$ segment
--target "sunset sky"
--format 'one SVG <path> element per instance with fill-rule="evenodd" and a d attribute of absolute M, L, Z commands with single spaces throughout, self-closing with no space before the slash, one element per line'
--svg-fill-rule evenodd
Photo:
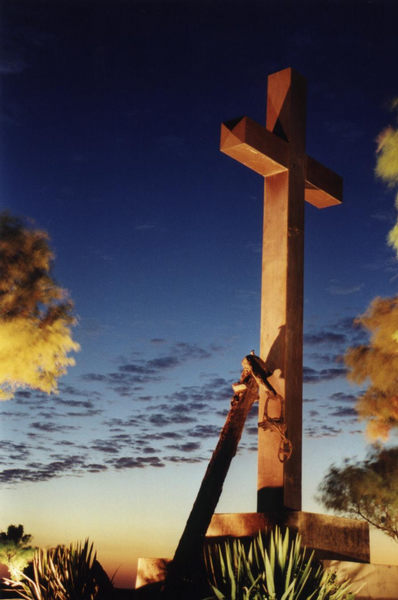
<path fill-rule="evenodd" d="M 322 211 L 306 206 L 303 489 L 303 510 L 322 512 L 313 495 L 328 466 L 350 456 L 364 457 L 367 448 L 363 424 L 357 421 L 354 406 L 359 389 L 346 383 L 344 366 L 338 359 L 349 346 L 365 339 L 351 324 L 375 296 L 391 296 L 397 293 L 398 264 L 385 238 L 395 219 L 393 193 L 374 177 L 376 136 L 395 119 L 389 105 L 398 94 L 398 5 L 394 0 L 360 1 L 165 1 L 1 0 L 1 209 L 26 218 L 49 233 L 55 254 L 54 276 L 73 298 L 78 321 L 73 337 L 82 345 L 74 366 L 60 382 L 58 396 L 23 390 L 1 405 L 1 530 L 21 522 L 36 545 L 45 546 L 90 538 L 97 548 L 99 560 L 120 585 L 132 587 L 137 556 L 171 556 L 177 543 L 229 407 L 231 383 L 239 379 L 241 358 L 259 346 L 261 243 L 263 178 L 219 152 L 220 122 L 244 115 L 264 124 L 267 74 L 292 66 L 308 79 L 307 153 L 344 177 L 344 205 Z M 256 510 L 256 415 L 251 416 L 218 507 L 218 512 L 248 512 Z M 372 545 L 374 560 L 398 562 L 398 550 L 391 544 L 383 555 L 377 542 Z"/>

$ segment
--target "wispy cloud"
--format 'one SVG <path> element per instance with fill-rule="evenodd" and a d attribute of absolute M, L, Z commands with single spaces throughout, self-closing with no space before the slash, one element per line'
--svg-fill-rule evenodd
<path fill-rule="evenodd" d="M 185 442 L 187 443 L 168 445 L 167 444 L 166 449 L 179 451 L 184 453 L 186 452 L 191 453 L 189 452 L 194 452 L 200 449 L 202 445 L 198 442 Z"/>
<path fill-rule="evenodd" d="M 330 396 L 330 400 L 334 403 L 349 403 L 351 404 L 356 402 L 357 398 L 354 394 L 343 392 L 335 392 Z"/>
<path fill-rule="evenodd" d="M 366 343 L 368 339 L 368 335 L 366 331 L 357 324 L 356 317 L 352 316 L 339 319 L 317 329 L 313 328 L 306 331 L 304 335 L 304 350 L 309 357 L 320 362 L 324 362 L 329 364 L 341 361 L 341 357 L 350 346 Z M 325 350 L 330 351 L 325 354 Z"/>
<path fill-rule="evenodd" d="M 156 224 L 152 223 L 142 223 L 134 226 L 134 230 L 137 231 L 147 231 L 152 230 L 156 228 Z"/>
<path fill-rule="evenodd" d="M 304 335 L 304 343 L 314 345 L 321 345 L 325 344 L 330 345 L 342 344 L 346 343 L 347 339 L 346 335 L 342 333 L 337 333 L 325 330 L 317 333 L 309 334 L 309 333 Z"/>
<path fill-rule="evenodd" d="M 332 295 L 349 295 L 357 293 L 361 291 L 363 287 L 363 283 L 356 284 L 352 285 L 353 284 L 345 284 L 340 282 L 336 280 L 332 280 L 326 290 Z"/>
<path fill-rule="evenodd" d="M 15 74 L 20 73 L 26 69 L 27 64 L 22 58 L 16 57 L 3 57 L 0 61 L 0 74 L 4 75 Z"/>
<path fill-rule="evenodd" d="M 28 464 L 26 468 L 11 468 L 0 471 L 0 482 L 5 483 L 36 482 L 45 481 L 61 475 L 70 474 L 80 474 L 84 472 L 84 459 L 78 455 L 72 455 L 53 461 L 47 463 L 35 462 Z"/>
<path fill-rule="evenodd" d="M 9 464 L 10 461 L 21 461 L 29 459 L 31 449 L 27 444 L 23 443 L 15 443 L 11 441 L 0 441 L 1 459 L 2 464 Z"/>
<path fill-rule="evenodd" d="M 105 374 L 92 372 L 82 375 L 82 380 L 91 383 L 102 383 L 106 385 L 121 396 L 128 397 L 138 388 L 144 384 L 158 382 L 162 380 L 167 372 L 177 368 L 187 362 L 193 360 L 201 360 L 211 358 L 213 350 L 202 348 L 194 344 L 189 344 L 185 342 L 179 342 L 170 348 L 170 352 L 151 359 L 140 359 L 130 360 L 122 357 L 116 371 Z"/>
<path fill-rule="evenodd" d="M 317 370 L 313 368 L 309 367 L 303 367 L 303 382 L 307 384 L 311 384 L 329 381 L 343 377 L 346 375 L 346 369 L 343 367 L 335 367 Z"/>
<path fill-rule="evenodd" d="M 341 434 L 343 430 L 341 428 L 330 425 L 325 424 L 319 425 L 312 425 L 304 427 L 304 435 L 308 438 L 313 438 L 318 439 L 328 437 L 335 437 Z"/>
<path fill-rule="evenodd" d="M 142 468 L 150 466 L 153 467 L 163 467 L 166 465 L 156 456 L 152 456 L 148 457 L 121 457 L 108 462 L 116 469 L 119 470 L 123 469 Z"/>
<path fill-rule="evenodd" d="M 107 470 L 161 468 L 170 464 L 191 464 L 207 461 L 215 446 L 229 408 L 232 395 L 231 379 L 216 374 L 198 370 L 196 364 L 213 357 L 220 349 L 213 346 L 203 347 L 182 341 L 171 345 L 161 338 L 152 338 L 152 357 L 132 352 L 131 357 L 119 357 L 113 370 L 89 373 L 80 377 L 75 384 L 61 384 L 59 395 L 50 397 L 28 391 L 18 392 L 14 404 L 29 414 L 29 419 L 24 421 L 25 436 L 29 443 L 5 442 L 9 461 L 3 462 L 0 480 L 12 485 L 24 481 L 42 481 L 67 475 L 80 476 L 87 472 L 96 473 Z M 332 323 L 324 329 L 307 332 L 306 347 L 324 350 L 328 359 L 325 367 L 318 361 L 318 367 L 308 366 L 304 369 L 304 381 L 308 384 L 338 380 L 345 375 L 345 367 L 334 362 L 337 352 L 353 336 L 352 319 Z M 342 428 L 341 420 L 351 424 L 355 416 L 353 395 L 336 392 L 322 402 L 306 400 L 310 426 L 305 425 L 305 435 L 312 437 L 328 437 L 338 435 Z M 257 445 L 257 404 L 249 415 L 244 439 L 240 445 L 240 453 L 256 451 Z M 169 373 L 179 379 L 179 373 L 196 372 L 195 382 L 191 384 L 170 383 Z M 326 351 L 330 346 L 336 350 L 328 356 Z M 112 391 L 111 399 L 107 400 L 107 389 Z"/>
<path fill-rule="evenodd" d="M 223 421 L 215 407 L 224 405 L 227 412 L 232 394 L 231 382 L 222 377 L 199 372 L 194 365 L 211 357 L 221 349 L 213 345 L 205 347 L 181 341 L 171 345 L 161 338 L 153 338 L 151 343 L 156 355 L 148 357 L 133 352 L 130 358 L 120 356 L 113 371 L 88 373 L 80 377 L 77 384 L 61 383 L 59 396 L 48 396 L 26 390 L 18 392 L 14 405 L 28 411 L 29 418 L 23 424 L 24 435 L 31 443 L 11 446 L 9 441 L 3 442 L 8 449 L 8 461 L 3 463 L 0 480 L 12 484 L 24 481 L 41 481 L 70 474 L 74 476 L 111 469 L 122 469 L 160 467 L 170 463 L 200 462 L 207 459 L 217 440 Z M 163 392 L 162 387 L 169 374 L 181 369 L 185 372 L 188 367 L 196 369 L 196 384 L 177 386 L 174 391 Z M 106 401 L 106 388 L 115 393 L 110 401 Z M 158 392 L 146 393 L 147 384 Z M 213 418 L 220 419 L 219 427 L 212 424 Z M 82 420 L 90 417 L 89 428 Z M 129 406 L 135 408 L 128 413 Z M 17 417 L 12 413 L 8 418 Z"/>
<path fill-rule="evenodd" d="M 57 433 L 69 431 L 76 429 L 76 426 L 66 425 L 61 425 L 50 421 L 44 422 L 34 422 L 30 424 L 30 427 L 47 433 Z"/>
<path fill-rule="evenodd" d="M 356 411 L 354 408 L 346 407 L 338 407 L 330 413 L 330 416 L 335 417 L 343 418 L 348 417 L 352 417 L 357 418 L 358 416 Z"/>

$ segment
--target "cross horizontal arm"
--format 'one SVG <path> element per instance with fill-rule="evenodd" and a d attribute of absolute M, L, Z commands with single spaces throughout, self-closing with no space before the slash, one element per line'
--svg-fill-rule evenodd
<path fill-rule="evenodd" d="M 247 117 L 243 117 L 232 121 L 223 123 L 221 127 L 221 135 L 220 150 L 224 153 L 237 160 L 249 168 L 255 171 L 265 177 L 284 171 L 288 168 L 289 150 L 289 144 L 284 140 L 278 137 L 263 126 L 259 124 Z"/>
<path fill-rule="evenodd" d="M 287 170 L 289 166 L 289 143 L 268 130 L 263 126 L 247 117 L 237 119 L 223 123 L 221 127 L 221 133 L 220 150 L 224 153 L 233 158 L 264 177 L 268 177 Z M 305 156 L 305 200 L 318 208 L 324 208 L 342 203 L 342 178 L 338 175 L 311 157 Z"/>
<path fill-rule="evenodd" d="M 306 158 L 305 197 L 306 201 L 320 209 L 331 206 L 341 204 L 342 200 L 343 184 L 343 178 L 314 159 L 307 155 Z"/>

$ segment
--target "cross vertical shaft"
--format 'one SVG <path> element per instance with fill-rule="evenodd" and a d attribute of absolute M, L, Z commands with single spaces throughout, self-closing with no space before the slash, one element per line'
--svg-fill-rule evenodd
<path fill-rule="evenodd" d="M 285 416 L 288 434 L 293 446 L 292 456 L 285 464 L 277 459 L 281 438 L 277 432 L 259 429 L 258 440 L 258 512 L 274 510 L 283 505 L 297 510 L 301 510 L 302 375 L 303 274 L 304 252 L 304 191 L 305 169 L 305 103 L 306 87 L 304 79 L 290 68 L 269 77 L 268 82 L 267 115 L 266 128 L 287 141 L 290 147 L 287 170 L 265 177 L 262 271 L 260 355 L 274 373 L 270 381 L 285 402 Z M 265 394 L 261 393 L 259 407 L 259 421 L 264 419 Z"/>

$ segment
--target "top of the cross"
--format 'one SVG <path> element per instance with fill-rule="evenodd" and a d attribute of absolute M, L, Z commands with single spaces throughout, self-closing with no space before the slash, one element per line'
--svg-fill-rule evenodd
<path fill-rule="evenodd" d="M 293 69 L 288 68 L 268 76 L 267 112 L 266 127 L 258 124 L 247 117 L 243 117 L 222 124 L 220 150 L 265 177 L 288 170 L 294 165 L 299 163 L 303 164 L 305 184 L 305 200 L 319 208 L 340 204 L 342 200 L 342 178 L 305 153 L 306 82 L 303 76 Z"/>
<path fill-rule="evenodd" d="M 291 67 L 268 75 L 267 98 L 266 128 L 279 137 L 293 144 L 300 151 L 304 151 L 305 145 L 306 105 L 307 84 L 305 78 Z"/>

